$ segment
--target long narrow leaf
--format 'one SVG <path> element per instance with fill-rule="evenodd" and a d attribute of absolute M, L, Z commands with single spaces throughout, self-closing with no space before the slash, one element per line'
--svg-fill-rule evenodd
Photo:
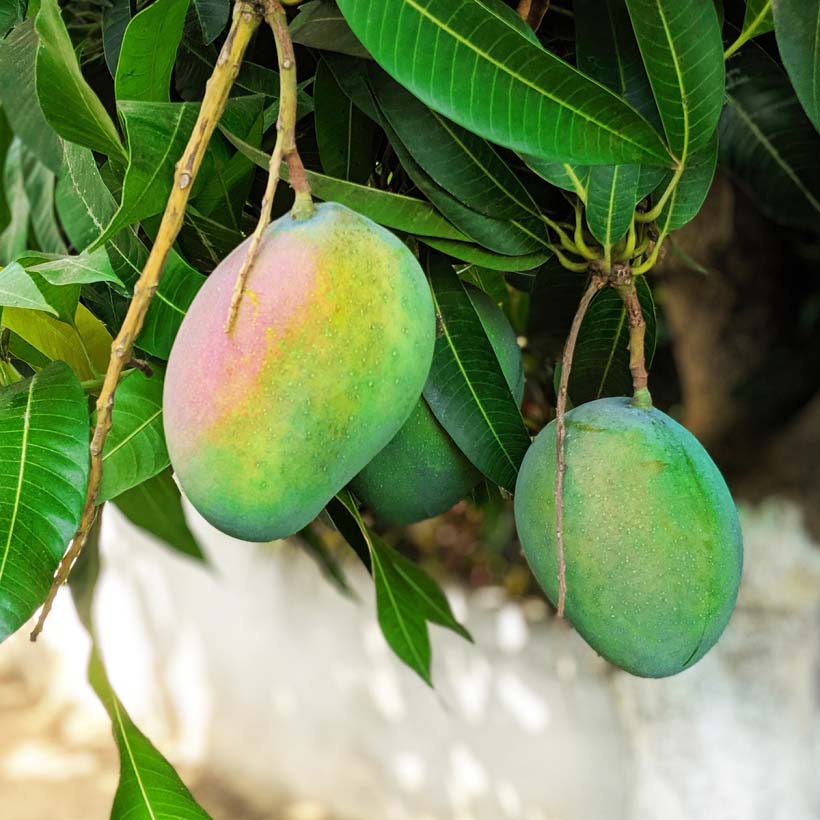
<path fill-rule="evenodd" d="M 43 601 L 50 587 L 54 571 L 78 523 L 84 499 L 88 468 L 88 413 L 86 399 L 78 379 L 65 363 L 53 363 L 33 377 L 0 389 L 0 642 L 19 629 Z"/>
<path fill-rule="evenodd" d="M 543 48 L 505 16 L 475 0 L 341 0 L 338 5 L 356 35 L 386 71 L 430 107 L 477 134 L 506 147 L 543 158 L 560 159 L 581 163 L 605 164 L 643 160 L 663 165 L 670 160 L 659 136 L 641 116 L 619 98 Z"/>

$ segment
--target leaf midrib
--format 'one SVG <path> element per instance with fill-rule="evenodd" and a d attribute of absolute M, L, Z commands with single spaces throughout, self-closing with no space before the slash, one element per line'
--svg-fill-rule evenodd
<path fill-rule="evenodd" d="M 24 415 L 23 431 L 21 447 L 20 465 L 14 503 L 6 543 L 3 554 L 2 562 L 0 562 L 0 584 L 2 580 L 10 551 L 20 504 L 27 453 L 30 427 L 31 409 L 34 387 L 38 377 L 36 373 L 31 379 L 28 392 L 26 407 Z"/>
<path fill-rule="evenodd" d="M 426 665 L 420 656 L 411 637 L 390 585 L 387 581 L 383 566 L 379 559 L 377 550 L 370 541 L 369 537 L 365 536 L 370 546 L 370 552 L 374 567 L 374 572 L 378 571 L 383 581 L 383 586 L 389 597 L 392 608 L 396 614 L 396 618 L 402 632 L 420 671 L 424 671 L 425 675 L 429 673 Z"/>
<path fill-rule="evenodd" d="M 782 169 L 812 206 L 816 212 L 820 213 L 820 203 L 804 185 L 798 176 L 745 110 L 736 98 L 729 94 L 727 98 L 729 103 L 736 111 L 746 126 L 759 141 L 772 158 Z"/>
<path fill-rule="evenodd" d="M 432 22 L 462 45 L 480 57 L 484 58 L 497 69 L 517 81 L 582 119 L 595 125 L 623 141 L 637 148 L 641 154 L 655 156 L 643 146 L 628 136 L 614 130 L 605 122 L 600 121 L 588 114 L 573 107 L 534 83 L 496 60 L 489 54 L 476 46 L 423 7 L 413 0 L 404 0 L 405 3 L 415 9 L 418 13 Z M 575 72 L 585 79 L 590 80 L 579 72 Z M 600 86 L 602 90 L 606 91 L 611 94 L 604 86 Z M 574 70 L 568 64 L 567 69 Z M 545 55 L 552 56 L 545 51 Z"/>
<path fill-rule="evenodd" d="M 151 805 L 131 748 L 122 719 L 116 695 L 111 690 L 111 699 L 114 715 L 122 742 L 127 754 L 146 808 L 149 814 L 151 820 L 158 820 Z"/>
<path fill-rule="evenodd" d="M 471 381 L 462 363 L 456 347 L 454 345 L 447 326 L 447 322 L 443 317 L 437 297 L 433 288 L 431 288 L 431 293 L 436 310 L 440 318 L 442 331 L 456 363 L 472 396 L 488 427 L 514 472 L 517 473 L 517 469 L 515 463 L 504 446 L 488 416 L 479 398 L 474 389 Z"/>
<path fill-rule="evenodd" d="M 162 415 L 162 409 L 160 408 L 129 434 L 120 442 L 103 455 L 103 462 L 104 462 L 137 436 L 157 418 Z"/>

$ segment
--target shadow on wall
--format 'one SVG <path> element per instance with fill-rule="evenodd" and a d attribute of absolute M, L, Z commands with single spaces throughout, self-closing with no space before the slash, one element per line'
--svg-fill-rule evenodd
<path fill-rule="evenodd" d="M 747 566 L 738 610 L 720 645 L 694 668 L 667 681 L 637 680 L 606 665 L 538 599 L 510 604 L 498 589 L 448 590 L 454 607 L 476 638 L 474 647 L 439 629 L 434 634 L 434 692 L 392 657 L 374 620 L 371 585 L 363 573 L 350 572 L 361 602 L 347 600 L 321 578 L 313 562 L 287 543 L 264 548 L 235 542 L 194 520 L 212 564 L 209 570 L 167 553 L 111 510 L 103 530 L 104 569 L 95 614 L 112 682 L 137 723 L 177 765 L 216 820 L 699 820 L 814 820 L 820 816 L 820 707 L 816 696 L 820 663 L 820 556 L 806 536 L 795 508 L 772 501 L 744 514 Z M 30 646 L 24 630 L 0 650 L 0 793 L 4 815 L 19 820 L 94 820 L 108 817 L 117 768 L 106 719 L 84 681 L 88 644 L 64 592 L 41 644 Z"/>

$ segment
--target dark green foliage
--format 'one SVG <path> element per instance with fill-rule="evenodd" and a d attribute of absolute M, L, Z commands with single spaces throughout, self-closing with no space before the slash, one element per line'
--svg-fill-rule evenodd
<path fill-rule="evenodd" d="M 654 241 L 697 216 L 719 163 L 767 216 L 812 246 L 820 229 L 820 103 L 816 88 L 818 0 L 749 3 L 719 16 L 714 0 L 574 0 L 572 21 L 554 5 L 537 35 L 502 0 L 310 0 L 288 10 L 298 63 L 298 138 L 315 198 L 342 203 L 394 231 L 427 265 L 438 316 L 438 343 L 418 417 L 441 431 L 464 481 L 454 499 L 483 476 L 491 495 L 505 505 L 534 432 L 552 417 L 557 362 L 588 274 L 590 256 L 601 266 L 627 258 L 651 268 Z M 155 237 L 182 150 L 190 136 L 232 12 L 230 0 L 113 0 L 95 5 L 96 25 L 79 26 L 73 3 L 7 1 L 0 12 L 0 330 L 0 425 L 5 425 L 0 465 L 5 496 L 0 501 L 0 640 L 20 627 L 42 602 L 53 570 L 76 527 L 86 481 L 90 400 L 96 395 L 105 361 Z M 168 461 L 158 403 L 164 367 L 182 321 L 207 275 L 255 226 L 275 137 L 279 100 L 279 70 L 269 31 L 254 38 L 194 187 L 187 214 L 136 343 L 139 356 L 151 357 L 154 376 L 131 371 L 119 389 L 99 501 L 113 501 L 134 523 L 180 552 L 200 559 Z M 429 622 L 462 632 L 437 585 L 366 525 L 348 494 L 326 508 L 331 520 L 373 574 L 380 623 L 398 656 L 430 681 Z M 581 327 L 569 391 L 573 403 L 630 392 L 625 311 L 615 290 L 602 291 Z M 519 387 L 512 384 L 470 284 L 483 290 L 521 336 L 529 387 L 522 414 Z M 166 775 L 183 816 L 203 817 L 147 740 L 122 716 L 116 740 L 132 738 L 149 766 Z M 650 361 L 659 334 L 650 280 L 638 276 Z M 342 571 L 313 528 L 302 532 L 323 569 L 344 587 Z M 285 165 L 272 216 L 283 216 L 291 204 Z M 97 666 L 94 681 L 112 715 L 121 710 Z M 121 788 L 116 811 L 131 809 L 132 783 Z M 43 445 L 24 450 L 26 428 Z M 765 49 L 750 40 L 773 30 Z"/>

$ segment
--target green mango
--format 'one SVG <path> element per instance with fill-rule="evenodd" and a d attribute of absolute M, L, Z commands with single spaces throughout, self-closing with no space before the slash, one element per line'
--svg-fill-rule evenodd
<path fill-rule="evenodd" d="M 164 387 L 163 416 L 169 455 L 184 492 L 200 513 L 220 530 L 245 540 L 264 541 L 287 536 L 303 528 L 397 433 L 417 403 L 430 368 L 435 340 L 435 316 L 428 284 L 415 256 L 398 238 L 370 220 L 339 204 L 323 203 L 308 220 L 284 216 L 266 229 L 232 332 L 224 329 L 233 288 L 248 246 L 246 240 L 213 271 L 188 310 L 171 350 Z"/>
<path fill-rule="evenodd" d="M 566 616 L 585 640 L 604 658 L 634 675 L 656 678 L 672 675 L 692 666 L 719 640 L 735 605 L 742 569 L 742 539 L 736 508 L 722 475 L 700 443 L 683 427 L 656 408 L 640 409 L 627 398 L 606 398 L 581 405 L 566 414 L 564 498 L 564 539 L 567 583 Z M 556 442 L 554 421 L 538 435 L 524 458 L 516 484 L 515 517 L 520 541 L 535 576 L 553 603 L 558 599 L 555 505 Z"/>
<path fill-rule="evenodd" d="M 362 471 L 351 484 L 354 494 L 382 519 L 395 524 L 408 524 L 443 513 L 468 494 L 481 480 L 481 474 L 461 451 L 437 420 L 422 396 L 406 423 L 395 437 Z M 468 292 L 510 388 L 519 405 L 523 399 L 524 381 L 521 352 L 513 329 L 502 310 L 481 290 L 468 285 Z"/>

